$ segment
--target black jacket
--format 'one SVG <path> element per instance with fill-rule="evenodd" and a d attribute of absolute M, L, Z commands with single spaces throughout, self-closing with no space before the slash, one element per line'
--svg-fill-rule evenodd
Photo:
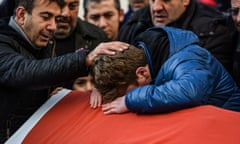
<path fill-rule="evenodd" d="M 86 48 L 90 50 L 93 50 L 96 46 L 102 42 L 106 42 L 109 41 L 106 34 L 105 34 L 103 30 L 96 26 L 87 22 L 82 20 L 79 18 L 75 29 L 71 35 L 67 38 L 63 39 L 56 39 L 56 52 L 57 56 L 65 54 L 71 52 L 75 52 L 77 49 L 82 48 Z"/>
<path fill-rule="evenodd" d="M 0 24 L 0 95 L 0 144 L 6 137 L 7 129 L 11 130 L 10 131 L 10 136 L 18 128 L 22 125 L 35 110 L 47 100 L 49 87 L 58 83 L 66 81 L 86 74 L 87 67 L 85 65 L 85 61 L 86 53 L 73 53 L 59 57 L 51 57 L 52 47 L 54 44 L 40 50 L 35 49 L 17 32 L 10 27 L 9 27 L 7 22 L 1 19 Z"/>
<path fill-rule="evenodd" d="M 200 40 L 200 45 L 210 51 L 225 67 L 230 73 L 232 69 L 233 58 L 232 60 L 234 49 L 232 45 L 230 30 L 227 25 L 227 21 L 225 17 L 218 11 L 210 7 L 200 4 L 198 4 L 195 0 L 191 0 L 190 4 L 184 14 L 176 21 L 167 25 L 173 27 L 180 28 L 193 31 L 195 34 L 199 36 Z M 153 26 L 150 12 L 150 8 L 151 7 L 147 6 L 142 9 L 138 11 L 133 15 L 129 19 L 127 23 L 121 27 L 119 34 L 119 40 L 121 41 L 128 42 L 134 45 L 134 40 L 136 36 L 140 33 Z"/>

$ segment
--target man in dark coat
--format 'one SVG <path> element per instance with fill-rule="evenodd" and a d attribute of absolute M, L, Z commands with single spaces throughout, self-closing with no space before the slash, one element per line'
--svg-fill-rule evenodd
<path fill-rule="evenodd" d="M 130 44 L 134 44 L 134 40 L 136 36 L 140 33 L 144 31 L 148 28 L 154 26 L 168 26 L 173 27 L 180 28 L 193 31 L 200 39 L 200 45 L 210 51 L 224 66 L 231 74 L 233 60 L 232 60 L 234 48 L 232 46 L 230 31 L 229 27 L 227 25 L 227 21 L 225 17 L 219 12 L 215 9 L 208 6 L 197 3 L 195 0 L 170 0 L 166 1 L 162 0 L 156 0 L 154 1 L 150 1 L 148 6 L 138 11 L 130 17 L 128 22 L 120 28 L 119 36 L 119 40 L 130 43 Z"/>
<path fill-rule="evenodd" d="M 124 46 L 120 49 L 124 49 L 129 46 L 120 42 L 110 43 L 103 43 L 96 47 L 92 52 L 88 54 L 84 52 L 73 53 L 57 57 L 53 57 L 55 43 L 53 39 L 54 33 L 56 30 L 56 18 L 60 15 L 61 11 L 62 2 L 57 0 L 32 0 L 34 1 L 19 0 L 15 13 L 9 20 L 1 19 L 0 22 L 0 71 L 1 75 L 0 78 L 0 143 L 2 143 L 18 129 L 31 115 L 34 111 L 46 101 L 49 95 L 49 87 L 59 83 L 85 75 L 94 58 L 98 55 L 103 53 L 114 54 L 112 50 L 117 50 L 119 44 Z"/>

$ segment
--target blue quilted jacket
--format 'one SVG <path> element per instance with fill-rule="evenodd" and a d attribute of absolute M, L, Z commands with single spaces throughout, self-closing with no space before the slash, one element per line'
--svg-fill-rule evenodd
<path fill-rule="evenodd" d="M 193 33 L 189 31 L 183 31 L 178 29 L 166 27 L 157 27 L 161 28 L 167 32 L 170 44 L 168 59 L 163 64 L 158 72 L 153 84 L 136 88 L 128 92 L 125 99 L 126 105 L 130 111 L 138 113 L 163 113 L 170 112 L 186 108 L 203 105 L 213 105 L 227 109 L 238 111 L 240 111 L 240 91 L 235 82 L 229 74 L 215 57 L 212 56 L 206 49 L 202 48 L 196 44 L 199 41 L 197 36 Z M 146 56 L 150 56 L 150 54 L 146 52 Z M 149 63 L 155 63 L 153 61 Z M 152 59 L 148 57 L 149 60 Z"/>

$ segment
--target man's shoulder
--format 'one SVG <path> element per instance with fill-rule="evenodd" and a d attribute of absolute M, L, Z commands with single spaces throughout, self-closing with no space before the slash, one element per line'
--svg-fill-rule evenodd
<path fill-rule="evenodd" d="M 14 39 L 11 35 L 1 34 L 0 32 L 0 43 L 9 43 L 7 44 L 12 45 L 16 43 L 16 39 L 15 41 Z"/>
<path fill-rule="evenodd" d="M 130 24 L 135 23 L 141 22 L 145 23 L 149 23 L 150 22 L 151 24 L 151 21 L 150 6 L 148 5 L 144 7 L 135 12 L 132 13 L 132 15 L 130 15 L 128 21 L 126 23 Z"/>
<path fill-rule="evenodd" d="M 218 10 L 209 6 L 203 5 L 204 4 L 200 4 L 198 5 L 197 6 L 197 7 L 194 18 L 195 21 L 200 21 L 204 22 L 209 21 L 207 22 L 211 21 L 209 22 L 214 21 L 225 21 L 225 22 L 227 21 L 227 17 L 222 13 L 224 12 L 221 12 Z"/>
<path fill-rule="evenodd" d="M 129 17 L 128 21 L 121 26 L 118 37 L 118 40 L 130 43 L 134 43 L 134 40 L 136 36 L 140 33 L 153 26 L 151 18 L 150 9 L 149 5 L 148 5 L 135 12 Z"/>
<path fill-rule="evenodd" d="M 215 9 L 205 5 L 200 4 L 196 6 L 198 7 L 197 8 L 193 17 L 190 23 L 191 27 L 195 32 L 197 31 L 206 32 L 218 30 L 223 32 L 224 31 L 228 31 L 230 30 L 230 26 L 228 18 L 221 12 Z"/>

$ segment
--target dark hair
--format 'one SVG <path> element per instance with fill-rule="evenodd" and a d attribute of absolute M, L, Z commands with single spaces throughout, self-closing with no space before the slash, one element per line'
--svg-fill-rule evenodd
<path fill-rule="evenodd" d="M 16 0 L 17 2 L 17 6 L 23 6 L 29 14 L 31 14 L 34 7 L 34 5 L 37 0 Z M 48 1 L 49 4 L 53 2 L 55 2 L 61 7 L 65 4 L 64 0 L 46 0 L 44 1 Z"/>
<path fill-rule="evenodd" d="M 88 9 L 87 8 L 90 2 L 91 3 L 92 2 L 99 3 L 103 1 L 106 1 L 104 0 L 84 0 L 83 2 L 84 14 L 87 14 L 88 13 Z M 115 7 L 119 12 L 121 8 L 120 1 L 121 0 L 113 0 L 115 5 Z"/>

